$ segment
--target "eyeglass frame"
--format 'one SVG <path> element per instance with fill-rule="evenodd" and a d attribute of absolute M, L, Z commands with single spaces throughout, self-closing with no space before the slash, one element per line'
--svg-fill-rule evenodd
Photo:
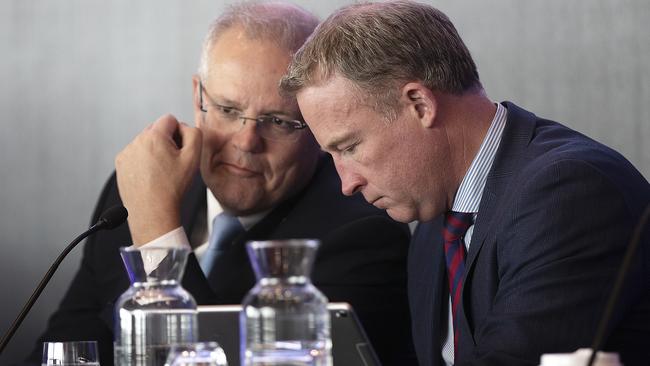
<path fill-rule="evenodd" d="M 263 116 L 255 117 L 237 116 L 237 120 L 242 119 L 242 128 L 248 119 L 254 121 L 258 124 L 262 124 L 277 123 L 276 120 L 290 125 L 293 130 L 302 130 L 308 127 L 304 121 L 298 120 L 286 120 L 273 115 L 261 115 Z M 214 102 L 205 89 L 201 80 L 199 80 L 199 108 L 203 113 L 208 113 L 208 110 L 204 107 L 203 98 L 204 91 L 213 106 L 226 109 L 229 108 L 235 109 L 236 108 L 221 105 Z M 291 134 L 286 136 L 286 138 L 282 138 L 276 139 L 282 141 L 291 141 L 297 139 L 297 135 L 294 139 Z M 275 139 L 260 135 L 262 137 L 266 139 L 275 140 Z M 271 117 L 271 121 L 267 119 Z"/>

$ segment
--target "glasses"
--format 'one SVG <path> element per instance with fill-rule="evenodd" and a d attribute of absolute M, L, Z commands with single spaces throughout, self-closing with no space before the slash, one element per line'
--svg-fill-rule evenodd
<path fill-rule="evenodd" d="M 204 117 L 204 121 L 208 126 L 216 129 L 222 132 L 239 132 L 248 120 L 256 122 L 256 131 L 261 137 L 271 140 L 282 140 L 295 141 L 300 135 L 300 131 L 307 127 L 304 121 L 296 120 L 287 120 L 271 115 L 263 115 L 255 118 L 243 116 L 241 111 L 235 108 L 214 103 L 205 90 L 201 82 L 199 82 L 200 90 L 200 110 L 205 113 Z M 203 92 L 210 103 L 204 104 Z"/>

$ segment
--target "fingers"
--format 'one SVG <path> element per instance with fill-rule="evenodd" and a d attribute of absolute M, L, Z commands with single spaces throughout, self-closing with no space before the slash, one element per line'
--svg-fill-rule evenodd
<path fill-rule="evenodd" d="M 159 136 L 164 139 L 175 143 L 175 145 L 180 146 L 179 142 L 175 142 L 175 137 L 179 128 L 179 123 L 175 116 L 170 114 L 166 114 L 157 119 L 151 126 L 148 132 L 152 133 Z"/>
<path fill-rule="evenodd" d="M 115 161 L 119 191 L 123 203 L 129 211 L 129 227 L 134 243 L 145 243 L 179 225 L 180 202 L 198 168 L 202 141 L 201 132 L 197 129 L 180 122 L 172 115 L 163 115 L 141 133 L 117 155 Z"/>
<path fill-rule="evenodd" d="M 154 122 L 152 126 L 152 130 L 157 131 L 164 134 L 173 134 L 177 130 L 179 122 L 174 115 L 170 114 L 165 114 L 159 118 Z"/>
<path fill-rule="evenodd" d="M 172 114 L 166 114 L 157 119 L 157 120 L 146 128 L 141 135 L 148 135 L 156 140 L 160 138 L 174 144 L 173 146 L 180 150 L 186 149 L 194 151 L 198 149 L 200 153 L 202 135 L 200 130 L 185 123 L 180 121 Z"/>
<path fill-rule="evenodd" d="M 182 149 L 188 149 L 194 151 L 200 151 L 202 143 L 202 133 L 200 129 L 190 126 L 185 123 L 180 123 L 179 126 L 178 132 L 182 142 Z"/>
<path fill-rule="evenodd" d="M 155 131 L 164 135 L 167 135 L 174 132 L 177 128 L 178 123 L 179 123 L 175 116 L 171 114 L 165 114 L 160 117 L 155 121 L 147 126 L 143 131 Z"/>

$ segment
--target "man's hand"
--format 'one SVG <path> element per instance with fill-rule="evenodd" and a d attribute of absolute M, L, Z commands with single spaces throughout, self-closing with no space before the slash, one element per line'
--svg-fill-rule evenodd
<path fill-rule="evenodd" d="M 115 160 L 119 193 L 124 205 L 129 211 L 128 222 L 134 245 L 140 246 L 180 226 L 180 206 L 182 198 L 198 168 L 201 150 L 201 131 L 178 121 L 173 115 L 164 115 L 149 126 L 118 154 Z"/>

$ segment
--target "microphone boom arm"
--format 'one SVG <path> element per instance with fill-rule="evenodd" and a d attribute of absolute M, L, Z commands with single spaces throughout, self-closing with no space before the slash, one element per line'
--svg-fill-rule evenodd
<path fill-rule="evenodd" d="M 77 246 L 83 239 L 96 232 L 103 229 L 112 229 L 118 226 L 125 221 L 128 214 L 123 206 L 119 205 L 110 208 L 102 214 L 98 221 L 87 230 L 74 239 L 63 251 L 56 259 L 30 297 L 19 314 L 3 337 L 0 343 L 0 355 L 8 343 L 11 339 L 26 316 L 29 312 L 49 281 L 56 271 L 63 260 L 75 246 Z"/>

